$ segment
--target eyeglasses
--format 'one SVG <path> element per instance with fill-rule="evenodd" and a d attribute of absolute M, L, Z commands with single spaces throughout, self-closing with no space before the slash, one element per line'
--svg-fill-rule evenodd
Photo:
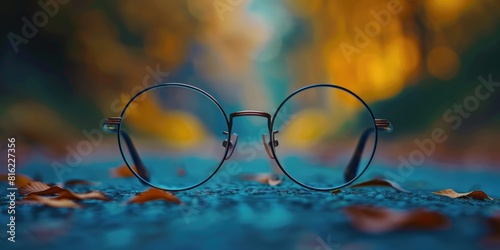
<path fill-rule="evenodd" d="M 342 188 L 354 182 L 366 170 L 374 155 L 379 131 L 392 132 L 392 125 L 387 119 L 376 119 L 367 104 L 354 93 L 342 87 L 328 84 L 317 84 L 300 88 L 284 99 L 273 114 L 260 111 L 248 110 L 230 113 L 228 116 L 218 101 L 204 90 L 190 85 L 178 83 L 168 83 L 150 87 L 136 94 L 125 106 L 120 117 L 111 117 L 106 119 L 102 129 L 107 132 L 117 133 L 118 143 L 123 159 L 134 175 L 142 182 L 153 187 L 170 191 L 181 191 L 196 187 L 211 179 L 229 157 L 250 160 L 259 160 L 259 155 L 255 145 L 244 142 L 237 148 L 238 134 L 233 133 L 233 125 L 236 118 L 246 116 L 255 116 L 267 119 L 267 126 L 262 136 L 263 149 L 285 175 L 301 186 L 320 191 L 327 191 Z M 225 105 L 237 108 L 235 102 L 226 101 Z M 234 98 L 229 93 L 224 100 Z"/>

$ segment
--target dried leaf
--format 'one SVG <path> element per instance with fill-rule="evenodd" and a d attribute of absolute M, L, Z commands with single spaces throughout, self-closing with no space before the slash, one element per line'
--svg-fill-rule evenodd
<path fill-rule="evenodd" d="M 276 175 L 267 173 L 261 173 L 259 174 L 253 174 L 241 175 L 240 177 L 245 180 L 254 181 L 264 184 L 267 184 L 271 186 L 276 186 L 280 184 L 281 184 L 282 181 L 281 178 L 276 177 Z"/>
<path fill-rule="evenodd" d="M 15 185 L 19 188 L 21 188 L 29 184 L 32 180 L 31 178 L 25 175 L 20 174 L 16 174 L 15 177 L 15 182 L 14 180 Z M 9 178 L 8 174 L 0 174 L 0 180 L 5 182 L 8 183 L 9 183 Z"/>
<path fill-rule="evenodd" d="M 439 229 L 443 229 L 450 226 L 450 221 L 446 216 L 440 213 L 423 209 L 417 209 L 409 211 L 396 211 L 385 208 L 357 206 L 346 207 L 345 211 L 350 219 L 353 226 L 361 231 L 369 233 L 380 233 L 404 229 L 418 229 L 422 230 Z"/>
<path fill-rule="evenodd" d="M 271 186 L 276 186 L 280 184 L 281 184 L 282 180 L 280 179 L 276 179 L 268 178 L 267 180 L 267 184 L 269 184 Z"/>
<path fill-rule="evenodd" d="M 434 192 L 432 193 L 439 195 L 446 196 L 452 198 L 471 198 L 477 200 L 484 200 L 486 199 L 493 200 L 492 198 L 488 196 L 485 192 L 478 190 L 473 191 L 465 193 L 458 193 L 452 189 L 446 189 L 440 191 Z"/>
<path fill-rule="evenodd" d="M 166 200 L 164 201 L 180 204 L 182 203 L 179 198 L 172 193 L 162 190 L 153 188 L 149 188 L 149 189 L 143 192 L 138 194 L 127 201 L 127 203 L 135 203 L 140 204 L 152 201 L 161 200 Z"/>
<path fill-rule="evenodd" d="M 19 189 L 19 193 L 22 195 L 26 195 L 30 193 L 34 193 L 44 191 L 50 188 L 50 186 L 46 184 L 41 182 L 35 181 L 36 182 L 32 182 L 25 186 Z"/>
<path fill-rule="evenodd" d="M 98 191 L 92 191 L 85 193 L 73 193 L 72 191 L 68 190 L 67 191 L 60 194 L 59 196 L 55 197 L 55 199 L 60 199 L 81 200 L 98 200 L 109 201 L 112 200 L 103 193 L 104 192 Z"/>
<path fill-rule="evenodd" d="M 127 165 L 126 164 L 119 167 L 113 168 L 110 170 L 111 174 L 112 177 L 116 178 L 120 178 L 135 177 L 134 175 Z M 134 171 L 137 173 L 138 171 L 136 167 L 137 166 L 133 166 Z"/>
<path fill-rule="evenodd" d="M 335 195 L 336 195 L 342 192 L 342 190 L 340 189 L 336 189 L 330 192 Z"/>
<path fill-rule="evenodd" d="M 45 197 L 37 195 L 29 195 L 24 198 L 24 199 L 19 202 L 22 204 L 41 204 L 52 207 L 59 208 L 79 208 L 82 207 L 78 204 L 70 200 L 66 199 L 55 199 L 47 197 Z"/>
<path fill-rule="evenodd" d="M 67 187 L 74 186 L 82 185 L 87 186 L 91 185 L 90 186 L 98 185 L 101 183 L 88 181 L 84 180 L 77 179 L 73 180 L 69 180 L 64 182 L 63 186 Z"/>
<path fill-rule="evenodd" d="M 34 195 L 43 196 L 54 196 L 53 199 L 62 199 L 79 200 L 94 199 L 106 201 L 112 200 L 103 193 L 99 191 L 93 191 L 86 193 L 75 193 L 68 189 L 63 188 L 58 186 L 49 186 L 46 184 L 38 182 L 32 182 L 27 186 L 19 190 L 21 194 L 28 196 Z"/>
<path fill-rule="evenodd" d="M 33 194 L 45 196 L 58 194 L 67 190 L 59 186 L 53 185 L 55 186 L 50 186 L 44 183 L 38 182 L 32 182 L 27 185 L 19 190 L 20 194 L 25 195 Z"/>
<path fill-rule="evenodd" d="M 379 186 L 390 187 L 398 191 L 403 192 L 409 192 L 402 188 L 396 183 L 388 180 L 382 179 L 374 179 L 364 182 L 351 186 L 351 188 L 361 187 L 374 186 Z"/>

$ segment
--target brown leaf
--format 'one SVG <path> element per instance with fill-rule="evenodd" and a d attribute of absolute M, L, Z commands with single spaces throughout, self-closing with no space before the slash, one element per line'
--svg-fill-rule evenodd
<path fill-rule="evenodd" d="M 492 198 L 488 196 L 485 192 L 478 190 L 473 191 L 465 193 L 458 193 L 452 189 L 446 189 L 440 191 L 434 192 L 432 193 L 439 195 L 446 196 L 452 198 L 471 198 L 477 200 L 484 200 L 486 199 L 493 200 Z"/>
<path fill-rule="evenodd" d="M 19 190 L 21 195 L 28 195 L 32 194 L 45 196 L 54 195 L 55 195 L 63 192 L 67 190 L 57 185 L 51 186 L 50 186 L 44 183 L 38 182 L 33 182 Z"/>
<path fill-rule="evenodd" d="M 138 194 L 127 201 L 127 203 L 135 203 L 140 204 L 152 201 L 161 200 L 166 200 L 164 201 L 180 204 L 182 203 L 180 199 L 172 193 L 162 190 L 153 188 L 149 188 L 149 189 L 143 192 Z"/>
<path fill-rule="evenodd" d="M 98 191 L 92 191 L 85 193 L 75 193 L 69 190 L 65 191 L 67 192 L 63 192 L 58 196 L 54 198 L 56 199 L 60 199 L 81 200 L 98 200 L 109 201 L 112 200 L 103 193 L 104 192 Z"/>
<path fill-rule="evenodd" d="M 19 189 L 19 193 L 22 195 L 26 195 L 30 193 L 34 193 L 44 191 L 50 188 L 50 186 L 46 184 L 41 182 L 35 181 L 36 182 L 32 182 L 25 186 Z"/>
<path fill-rule="evenodd" d="M 111 174 L 112 177 L 117 178 L 122 178 L 135 177 L 134 175 L 127 165 L 126 164 L 119 167 L 113 168 L 110 170 Z M 137 173 L 138 171 L 136 167 L 137 166 L 133 166 L 134 171 Z"/>
<path fill-rule="evenodd" d="M 84 180 L 76 179 L 75 180 L 71 180 L 65 181 L 63 185 L 66 187 L 82 185 L 87 186 L 92 186 L 100 184 L 100 183 L 88 181 Z"/>
<path fill-rule="evenodd" d="M 18 203 L 25 204 L 41 204 L 52 207 L 59 208 L 78 208 L 82 207 L 78 204 L 70 200 L 66 199 L 55 199 L 32 194 L 27 196 L 22 200 Z"/>
<path fill-rule="evenodd" d="M 241 175 L 240 177 L 245 180 L 254 181 L 264 184 L 267 184 L 271 186 L 276 186 L 280 184 L 281 184 L 282 180 L 281 179 L 276 177 L 276 175 L 267 173 L 261 173 L 259 174 L 253 174 Z"/>
<path fill-rule="evenodd" d="M 342 192 L 342 190 L 340 189 L 336 189 L 330 192 L 335 195 L 336 195 Z"/>
<path fill-rule="evenodd" d="M 14 180 L 15 185 L 19 188 L 21 188 L 29 184 L 32 180 L 31 178 L 25 175 L 20 174 L 16 174 L 15 177 L 15 182 Z M 0 174 L 0 180 L 5 182 L 8 183 L 9 183 L 9 178 L 8 174 Z"/>
<path fill-rule="evenodd" d="M 28 196 L 34 195 L 43 196 L 54 196 L 53 199 L 62 199 L 79 200 L 94 199 L 106 201 L 112 200 L 103 193 L 99 191 L 93 191 L 86 193 L 75 193 L 68 189 L 63 188 L 58 186 L 49 186 L 46 184 L 38 182 L 32 182 L 27 186 L 19 190 L 21 194 Z"/>
<path fill-rule="evenodd" d="M 402 188 L 396 183 L 388 180 L 382 179 L 374 179 L 364 182 L 351 186 L 351 188 L 361 187 L 374 186 L 379 186 L 390 187 L 398 191 L 405 192 L 409 192 Z"/>
<path fill-rule="evenodd" d="M 426 210 L 424 209 L 417 209 L 409 211 L 396 211 L 385 208 L 375 207 L 352 206 L 344 209 L 350 219 L 353 226 L 359 230 L 369 233 L 381 233 L 404 229 L 418 229 L 422 230 L 439 229 L 443 229 L 450 226 L 450 221 L 446 216 L 440 213 Z"/>

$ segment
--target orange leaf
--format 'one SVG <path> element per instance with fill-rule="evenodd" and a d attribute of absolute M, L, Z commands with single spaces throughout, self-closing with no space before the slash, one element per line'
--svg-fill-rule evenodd
<path fill-rule="evenodd" d="M 127 165 L 126 164 L 119 167 L 113 168 L 112 168 L 110 172 L 111 172 L 111 176 L 115 178 L 121 178 L 134 177 L 134 175 Z M 136 167 L 137 166 L 133 166 L 134 171 L 137 173 L 138 171 Z"/>
<path fill-rule="evenodd" d="M 56 185 L 54 186 L 50 186 L 44 183 L 38 182 L 33 182 L 22 188 L 19 190 L 20 194 L 25 195 L 30 195 L 30 194 L 46 196 L 50 195 L 54 195 L 67 191 L 67 190 L 61 187 Z"/>
<path fill-rule="evenodd" d="M 41 204 L 52 207 L 59 208 L 79 208 L 82 207 L 78 204 L 70 200 L 66 199 L 55 199 L 47 197 L 45 197 L 37 195 L 29 195 L 19 202 L 22 204 Z"/>
<path fill-rule="evenodd" d="M 50 186 L 44 183 L 35 181 L 36 182 L 32 182 L 25 186 L 19 189 L 19 193 L 22 195 L 26 195 L 30 193 L 32 193 L 44 191 L 50 188 Z"/>
<path fill-rule="evenodd" d="M 371 180 L 364 182 L 351 186 L 351 188 L 361 187 L 374 186 L 379 186 L 390 187 L 398 191 L 404 192 L 408 192 L 399 186 L 398 184 L 388 180 L 382 179 L 375 179 Z"/>
<path fill-rule="evenodd" d="M 152 201 L 159 200 L 166 200 L 164 201 L 180 204 L 182 203 L 179 198 L 172 193 L 162 190 L 153 188 L 149 188 L 149 189 L 143 192 L 138 194 L 127 201 L 127 203 L 135 203 L 140 204 Z"/>
<path fill-rule="evenodd" d="M 276 177 L 276 175 L 267 173 L 261 173 L 259 174 L 253 174 L 241 175 L 240 177 L 245 180 L 254 181 L 264 184 L 267 184 L 271 186 L 276 186 L 280 184 L 281 184 L 282 180 L 281 179 Z"/>
<path fill-rule="evenodd" d="M 345 207 L 345 211 L 350 219 L 353 226 L 359 230 L 369 233 L 381 233 L 404 229 L 419 229 L 424 230 L 431 229 L 442 229 L 450 226 L 450 221 L 446 216 L 440 213 L 426 210 L 424 209 L 417 209 L 409 211 L 397 211 L 384 208 L 357 206 Z"/>
<path fill-rule="evenodd" d="M 452 189 L 447 189 L 435 192 L 432 193 L 439 195 L 446 196 L 452 198 L 471 198 L 477 200 L 484 200 L 486 199 L 493 200 L 492 198 L 488 196 L 485 192 L 478 190 L 465 193 L 458 193 Z"/>
<path fill-rule="evenodd" d="M 99 191 L 92 191 L 85 193 L 75 193 L 69 190 L 67 190 L 67 191 L 60 194 L 59 196 L 55 197 L 55 199 L 61 199 L 80 200 L 87 200 L 91 199 L 96 200 L 110 201 L 111 199 L 104 194 L 103 192 Z"/>
<path fill-rule="evenodd" d="M 94 199 L 106 201 L 112 200 L 103 193 L 99 191 L 93 191 L 86 193 L 80 193 L 82 194 L 75 193 L 68 189 L 62 188 L 58 186 L 49 186 L 46 184 L 38 182 L 32 182 L 27 186 L 21 189 L 20 190 L 20 194 L 23 194 L 27 196 L 35 195 L 40 196 L 44 196 L 57 195 L 52 199 L 62 199 L 79 200 Z"/>
<path fill-rule="evenodd" d="M 25 175 L 19 174 L 17 174 L 16 173 L 14 182 L 17 187 L 20 188 L 21 188 L 29 184 L 32 180 L 31 178 Z M 0 180 L 5 182 L 8 183 L 9 183 L 9 178 L 8 174 L 0 174 Z"/>

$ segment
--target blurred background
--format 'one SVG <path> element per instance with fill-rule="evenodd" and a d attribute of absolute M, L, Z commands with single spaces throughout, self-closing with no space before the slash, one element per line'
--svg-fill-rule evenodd
<path fill-rule="evenodd" d="M 397 168 L 401 163 L 401 157 L 409 160 L 416 150 L 426 153 L 416 142 L 432 138 L 434 129 L 442 129 L 447 139 L 421 160 L 414 156 L 415 165 L 431 165 L 446 168 L 479 170 L 498 167 L 499 155 L 500 95 L 498 87 L 482 87 L 478 77 L 500 82 L 499 16 L 500 4 L 497 0 L 413 0 L 371 0 L 349 1 L 317 0 L 266 0 L 106 1 L 47 1 L 11 1 L 4 3 L 1 17 L 3 40 L 0 58 L 0 132 L 2 138 L 15 137 L 17 141 L 19 169 L 34 162 L 43 167 L 50 167 L 54 160 L 62 162 L 89 134 L 97 138 L 104 118 L 119 115 L 130 98 L 142 89 L 163 82 L 187 83 L 204 89 L 219 100 L 227 113 L 249 108 L 273 113 L 284 98 L 300 87 L 316 83 L 333 83 L 353 91 L 369 104 L 376 118 L 388 118 L 394 125 L 393 134 L 380 134 L 375 164 Z M 115 136 L 103 135 L 103 143 L 96 144 L 85 158 L 121 160 Z M 453 105 L 464 105 L 470 109 L 461 112 Z"/>

